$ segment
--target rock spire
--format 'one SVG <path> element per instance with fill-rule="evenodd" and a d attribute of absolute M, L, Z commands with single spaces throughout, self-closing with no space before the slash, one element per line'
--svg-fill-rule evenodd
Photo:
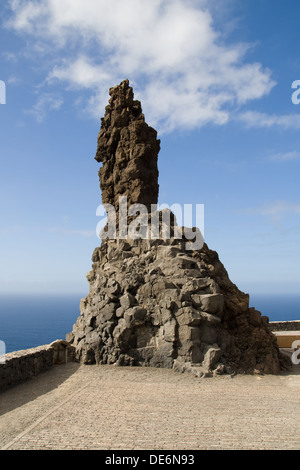
<path fill-rule="evenodd" d="M 172 368 L 182 371 L 187 370 L 200 377 L 214 374 L 242 372 L 251 373 L 255 372 L 276 374 L 289 365 L 281 354 L 274 336 L 269 329 L 268 319 L 254 308 L 249 307 L 249 295 L 242 292 L 231 281 L 217 253 L 204 244 L 201 249 L 187 250 L 184 240 L 173 236 L 168 238 L 128 239 L 103 239 L 101 245 L 95 248 L 92 258 L 92 270 L 87 274 L 89 293 L 80 303 L 80 315 L 67 339 L 75 346 L 78 360 L 85 364 L 139 365 Z M 110 100 L 101 123 L 96 158 L 102 165 L 99 172 L 103 204 L 110 204 L 119 210 L 119 196 L 127 196 L 128 204 L 141 203 L 149 209 L 152 204 L 157 204 L 158 192 L 157 158 L 160 146 L 156 131 L 145 123 L 140 102 L 135 100 L 129 83 L 126 79 L 120 85 L 110 89 Z"/>
<path fill-rule="evenodd" d="M 159 187 L 157 161 L 160 148 L 160 142 L 157 138 L 157 132 L 146 123 L 142 112 L 141 103 L 134 99 L 133 91 L 128 80 L 124 80 L 120 85 L 114 87 L 109 90 L 110 98 L 108 106 L 106 106 L 104 118 L 101 119 L 101 127 L 98 137 L 98 145 L 95 159 L 103 164 L 99 171 L 100 186 L 102 193 L 102 204 L 112 204 L 118 211 L 119 197 L 127 195 L 128 205 L 138 203 L 143 204 L 150 210 L 151 204 L 157 204 Z"/>

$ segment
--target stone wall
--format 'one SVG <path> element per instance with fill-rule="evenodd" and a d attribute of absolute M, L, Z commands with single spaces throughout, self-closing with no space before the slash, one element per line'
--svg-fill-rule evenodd
<path fill-rule="evenodd" d="M 5 355 L 5 362 L 0 364 L 0 392 L 1 392 L 11 387 L 34 377 L 50 369 L 55 364 L 59 364 L 69 362 L 74 360 L 74 348 L 65 341 L 63 340 L 58 340 L 53 343 L 25 350 L 21 350 L 9 353 Z"/>
<path fill-rule="evenodd" d="M 300 320 L 295 320 L 297 321 L 279 321 L 269 322 L 269 326 L 271 331 L 300 331 Z"/>

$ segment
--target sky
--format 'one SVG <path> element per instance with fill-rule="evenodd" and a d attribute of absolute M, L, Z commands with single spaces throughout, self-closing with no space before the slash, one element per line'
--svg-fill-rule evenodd
<path fill-rule="evenodd" d="M 84 296 L 88 293 L 87 272 L 91 269 L 93 249 L 101 243 L 95 232 L 99 219 L 95 213 L 102 200 L 98 176 L 99 164 L 94 160 L 100 123 L 109 98 L 108 90 L 128 77 L 136 98 L 141 101 L 146 122 L 157 130 L 161 143 L 159 158 L 159 204 L 205 204 L 205 240 L 209 247 L 217 252 L 231 279 L 242 291 L 250 293 L 297 293 L 300 289 L 300 207 L 299 184 L 300 156 L 300 78 L 299 33 L 300 4 L 298 0 L 126 0 L 2 0 L 0 8 L 0 147 L 1 166 L 0 179 L 0 293 L 77 293 Z"/>

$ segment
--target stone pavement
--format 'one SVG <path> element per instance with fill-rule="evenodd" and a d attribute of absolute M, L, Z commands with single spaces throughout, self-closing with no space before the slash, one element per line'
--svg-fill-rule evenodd
<path fill-rule="evenodd" d="M 21 384 L 0 394 L 0 449 L 5 450 L 49 450 L 99 450 L 137 450 L 256 449 L 300 450 L 300 379 L 299 366 L 294 366 L 294 371 L 277 376 L 222 376 L 201 379 L 166 369 L 118 367 L 112 366 L 81 366 L 75 363 L 57 366 L 26 383 Z"/>

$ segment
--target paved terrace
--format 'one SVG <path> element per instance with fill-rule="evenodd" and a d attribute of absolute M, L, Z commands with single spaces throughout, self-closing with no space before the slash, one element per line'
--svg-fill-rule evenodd
<path fill-rule="evenodd" d="M 0 394 L 0 446 L 3 450 L 16 449 L 40 450 L 47 449 L 62 450 L 78 449 L 133 450 L 258 449 L 300 450 L 300 366 L 294 366 L 294 371 L 278 376 L 225 376 L 197 379 L 190 375 L 168 370 L 106 366 L 81 366 L 75 363 L 54 366 L 47 372 Z"/>

